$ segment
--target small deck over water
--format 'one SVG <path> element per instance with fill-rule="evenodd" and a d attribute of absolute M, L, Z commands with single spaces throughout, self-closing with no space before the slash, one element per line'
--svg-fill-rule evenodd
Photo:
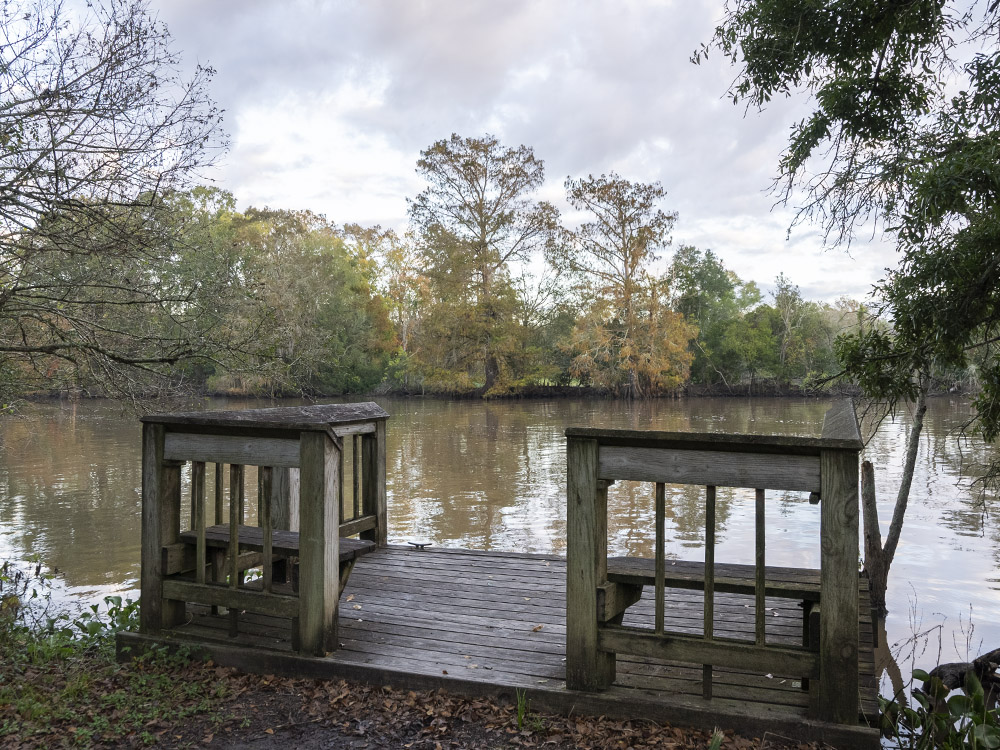
<path fill-rule="evenodd" d="M 374 403 L 144 416 L 141 634 L 121 634 L 120 647 L 179 640 L 202 646 L 220 663 L 265 673 L 357 680 L 403 688 L 446 688 L 454 692 L 510 699 L 524 690 L 537 709 L 658 720 L 708 729 L 719 726 L 750 735 L 772 734 L 854 748 L 878 746 L 878 733 L 867 725 L 877 717 L 867 586 L 858 576 L 858 454 L 862 447 L 853 406 L 848 401 L 828 411 L 821 438 L 567 428 L 567 558 L 458 550 L 387 547 L 386 414 Z M 767 566 L 766 526 L 773 492 L 806 492 L 820 515 L 820 571 Z M 655 559 L 608 558 L 608 487 L 618 480 L 648 483 L 653 491 Z M 716 486 L 748 488 L 755 492 L 754 563 L 746 566 L 716 564 Z M 705 558 L 703 562 L 665 560 L 666 485 L 704 486 Z M 259 528 L 246 525 L 246 468 L 257 467 Z M 191 530 L 181 530 L 181 473 L 190 465 Z M 354 468 L 351 492 L 343 485 L 348 454 Z M 209 504 L 209 463 L 214 465 L 214 493 Z"/>
<path fill-rule="evenodd" d="M 119 646 L 179 640 L 204 646 L 217 662 L 259 672 L 322 678 L 343 678 L 412 689 L 444 688 L 460 694 L 513 698 L 516 689 L 526 690 L 535 709 L 627 717 L 639 716 L 708 729 L 719 726 L 748 735 L 774 734 L 853 747 L 878 747 L 878 734 L 864 725 L 864 717 L 877 717 L 871 624 L 866 589 L 860 592 L 859 680 L 862 715 L 856 728 L 807 720 L 808 695 L 795 676 L 753 674 L 716 666 L 712 700 L 702 698 L 702 666 L 619 655 L 616 680 L 610 689 L 598 692 L 569 691 L 565 686 L 566 644 L 566 563 L 561 557 L 457 550 L 386 547 L 360 558 L 340 601 L 338 638 L 341 647 L 322 658 L 303 657 L 291 650 L 291 619 L 242 613 L 238 636 L 229 638 L 230 616 L 211 614 L 208 607 L 189 606 L 187 620 L 157 636 L 121 634 Z M 754 596 L 716 593 L 716 636 L 754 641 Z M 792 598 L 766 598 L 766 627 L 768 643 L 795 645 L 802 643 L 802 609 Z M 703 624 L 702 591 L 667 588 L 666 603 L 673 629 L 700 636 Z M 647 587 L 642 600 L 627 611 L 624 624 L 653 628 L 653 587 Z"/>

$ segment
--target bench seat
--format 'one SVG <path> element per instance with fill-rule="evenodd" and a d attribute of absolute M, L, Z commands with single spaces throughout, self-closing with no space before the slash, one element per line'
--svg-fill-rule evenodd
<path fill-rule="evenodd" d="M 765 571 L 765 596 L 787 598 L 807 602 L 818 602 L 820 598 L 820 570 L 766 566 Z M 617 583 L 632 585 L 655 585 L 655 559 L 640 557 L 609 557 L 607 580 Z M 714 589 L 718 593 L 755 594 L 755 566 L 749 565 L 716 563 Z M 665 586 L 671 588 L 704 590 L 704 564 L 700 562 L 668 559 L 665 563 Z"/>
<path fill-rule="evenodd" d="M 290 582 L 294 591 L 298 592 L 299 574 L 300 537 L 298 532 L 283 530 L 272 530 L 272 564 L 276 583 Z M 164 549 L 164 571 L 169 574 L 186 572 L 194 569 L 194 548 L 197 543 L 197 532 L 193 530 L 181 532 L 179 543 Z M 241 571 L 263 565 L 263 529 L 257 526 L 241 525 L 237 528 L 240 551 L 238 567 Z M 377 549 L 375 541 L 339 537 L 339 596 L 344 590 L 357 558 Z M 206 550 L 214 560 L 212 577 L 222 575 L 223 559 L 229 547 L 230 537 L 230 525 L 221 524 L 207 527 L 205 531 Z"/>
<path fill-rule="evenodd" d="M 275 529 L 272 533 L 272 554 L 285 558 L 299 556 L 299 532 Z M 339 541 L 340 554 L 339 558 L 341 563 L 349 562 L 364 554 L 375 550 L 377 545 L 374 541 L 341 537 Z M 245 549 L 259 552 L 263 551 L 263 531 L 262 527 L 241 525 L 238 529 L 238 538 L 241 550 Z M 206 547 L 228 549 L 230 538 L 230 527 L 224 524 L 207 527 L 205 531 Z M 181 533 L 180 538 L 183 543 L 194 546 L 197 541 L 197 532 L 190 530 Z"/>

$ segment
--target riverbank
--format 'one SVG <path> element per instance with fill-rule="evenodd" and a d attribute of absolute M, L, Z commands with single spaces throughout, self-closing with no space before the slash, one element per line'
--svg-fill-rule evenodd
<path fill-rule="evenodd" d="M 534 711 L 522 694 L 513 704 L 487 696 L 467 700 L 439 691 L 402 691 L 379 685 L 246 674 L 192 657 L 186 650 L 161 648 L 126 654 L 119 663 L 115 649 L 116 632 L 138 628 L 138 603 L 114 595 L 74 616 L 53 609 L 50 578 L 38 563 L 21 567 L 0 560 L 0 736 L 0 747 L 13 749 L 87 747 L 326 748 L 336 750 L 386 749 L 442 750 L 446 748 L 500 750 L 532 748 L 611 750 L 658 748 L 685 750 L 708 747 L 714 738 L 706 732 L 643 721 L 614 721 L 599 717 L 549 715 Z M 716 733 L 723 746 L 737 750 L 786 747 L 820 750 L 818 745 L 783 744 L 776 736 L 754 739 Z"/>
<path fill-rule="evenodd" d="M 596 717 L 567 717 L 537 713 L 528 704 L 510 705 L 486 699 L 466 700 L 441 692 L 407 692 L 344 682 L 327 682 L 246 674 L 206 663 L 160 654 L 117 665 L 100 649 L 70 649 L 33 664 L 5 659 L 0 666 L 0 745 L 6 748 L 97 747 L 321 748 L 343 750 L 411 748 L 415 750 L 549 748 L 553 750 L 647 748 L 699 749 L 709 747 L 712 737 L 707 733 L 643 721 L 614 721 Z M 786 743 L 779 737 L 747 738 L 729 734 L 723 737 L 721 747 L 737 750 L 784 748 L 819 750 L 820 746 Z"/>
<path fill-rule="evenodd" d="M 383 398 L 405 399 L 420 398 L 448 400 L 495 401 L 574 399 L 612 400 L 626 398 L 620 393 L 604 388 L 573 385 L 524 385 L 501 392 L 486 393 L 484 389 L 461 391 L 432 391 L 419 388 L 383 387 L 368 392 L 346 393 L 325 393 L 259 392 L 246 388 L 196 389 L 174 394 L 168 399 L 158 395 L 149 397 L 151 401 L 158 401 L 213 398 L 267 400 L 304 400 L 315 402 L 333 399 L 355 401 Z M 825 399 L 862 396 L 860 389 L 853 384 L 786 382 L 765 378 L 746 383 L 687 384 L 670 391 L 640 398 L 638 402 L 689 398 L 772 398 Z M 21 400 L 33 402 L 108 400 L 107 396 L 98 393 L 54 391 L 21 394 Z M 932 397 L 962 397 L 974 392 L 962 383 L 942 383 L 928 395 Z"/>
<path fill-rule="evenodd" d="M 712 737 L 707 733 L 644 722 L 623 722 L 591 717 L 563 717 L 526 711 L 518 727 L 518 708 L 485 700 L 470 701 L 439 692 L 403 692 L 342 682 L 330 683 L 241 674 L 208 665 L 188 665 L 164 668 L 155 678 L 185 682 L 191 692 L 188 697 L 161 705 L 164 712 L 135 727 L 116 711 L 64 708 L 62 716 L 42 727 L 14 715 L 22 730 L 1 739 L 5 746 L 14 748 L 99 746 L 184 748 L 191 747 L 244 748 L 321 748 L 339 750 L 367 748 L 458 748 L 499 750 L 544 747 L 555 750 L 641 748 L 699 749 L 708 747 Z M 741 750 L 756 748 L 819 748 L 815 745 L 786 744 L 778 737 L 752 739 L 727 734 L 721 746 Z M 125 667 L 119 677 L 104 680 L 102 688 L 110 692 L 88 696 L 104 704 L 132 681 Z M 196 694 L 221 697 L 197 699 Z"/>
<path fill-rule="evenodd" d="M 261 393 L 239 388 L 193 390 L 180 394 L 175 394 L 169 399 L 150 396 L 152 402 L 173 400 L 202 399 L 290 400 L 323 401 L 332 399 L 354 401 L 384 398 L 473 401 L 559 400 L 563 399 L 594 400 L 612 400 L 625 398 L 621 394 L 607 389 L 588 386 L 558 385 L 525 385 L 502 392 L 488 394 L 482 389 L 463 391 L 429 391 L 411 388 L 381 388 L 371 392 L 357 393 Z M 860 395 L 860 391 L 854 386 L 817 387 L 794 383 L 783 383 L 771 380 L 760 380 L 753 383 L 737 384 L 690 384 L 671 391 L 637 399 L 641 402 L 690 398 L 809 398 L 825 399 Z M 38 403 L 113 400 L 104 395 L 81 392 L 52 391 L 23 394 L 20 398 L 25 401 Z M 955 395 L 955 391 L 942 390 L 938 395 Z"/>

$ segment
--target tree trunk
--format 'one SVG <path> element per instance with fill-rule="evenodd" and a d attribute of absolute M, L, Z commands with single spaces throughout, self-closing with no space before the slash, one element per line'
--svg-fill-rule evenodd
<path fill-rule="evenodd" d="M 864 570 L 869 580 L 872 610 L 882 618 L 887 614 L 885 599 L 890 562 L 883 551 L 874 484 L 874 470 L 870 461 L 863 461 L 861 469 L 861 496 L 864 527 Z"/>
<path fill-rule="evenodd" d="M 635 365 L 631 363 L 629 371 L 629 398 L 632 400 L 637 400 L 640 396 L 637 375 Z"/>
<path fill-rule="evenodd" d="M 499 372 L 499 365 L 496 357 L 491 351 L 486 355 L 484 367 L 485 375 L 484 391 L 489 392 L 495 385 Z"/>
<path fill-rule="evenodd" d="M 889 572 L 900 537 L 909 496 L 926 408 L 926 398 L 930 379 L 921 376 L 915 410 L 907 444 L 906 456 L 893 514 L 886 541 L 882 544 L 874 484 L 874 470 L 870 461 L 863 462 L 861 476 L 861 497 L 864 526 L 864 542 L 865 552 L 864 569 L 869 579 L 872 609 L 881 616 L 887 615 L 885 599 Z"/>

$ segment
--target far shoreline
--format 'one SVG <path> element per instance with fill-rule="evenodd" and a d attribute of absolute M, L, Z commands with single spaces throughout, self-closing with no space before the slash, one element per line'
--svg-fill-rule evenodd
<path fill-rule="evenodd" d="M 707 398 L 787 398 L 806 399 L 863 398 L 860 389 L 852 385 L 830 386 L 820 388 L 763 380 L 754 383 L 729 386 L 722 384 L 705 385 L 693 384 L 672 391 L 631 400 L 611 390 L 587 386 L 527 386 L 505 392 L 486 395 L 482 389 L 470 391 L 439 391 L 399 388 L 381 388 L 366 392 L 332 393 L 297 393 L 287 392 L 265 393 L 234 389 L 193 390 L 166 395 L 153 393 L 144 398 L 124 399 L 104 394 L 81 391 L 62 391 L 36 392 L 19 395 L 16 400 L 32 403 L 107 401 L 125 404 L 131 401 L 153 403 L 178 403 L 202 399 L 237 399 L 273 401 L 300 400 L 319 403 L 328 400 L 358 401 L 376 399 L 381 397 L 451 401 L 497 401 L 582 399 L 607 401 L 628 400 L 639 402 Z M 932 391 L 931 397 L 963 397 L 969 395 L 967 390 L 953 386 Z M 12 404 L 8 404 L 6 411 L 16 411 Z"/>

